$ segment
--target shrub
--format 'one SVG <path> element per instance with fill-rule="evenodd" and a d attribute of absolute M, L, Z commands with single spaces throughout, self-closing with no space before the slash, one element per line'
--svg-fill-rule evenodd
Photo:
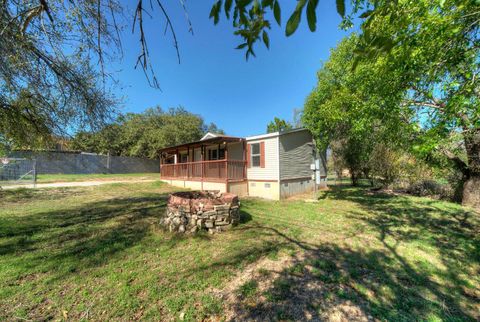
<path fill-rule="evenodd" d="M 447 199 L 449 200 L 453 198 L 454 194 L 454 189 L 447 184 L 440 184 L 439 182 L 432 180 L 421 180 L 409 186 L 406 190 L 407 193 L 418 196 L 426 196 L 435 197 L 441 199 Z"/>

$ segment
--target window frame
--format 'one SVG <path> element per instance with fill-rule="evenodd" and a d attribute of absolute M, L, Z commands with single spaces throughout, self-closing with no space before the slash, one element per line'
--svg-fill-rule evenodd
<path fill-rule="evenodd" d="M 251 143 L 250 146 L 250 161 L 251 167 L 260 168 L 261 166 L 261 143 L 259 142 L 257 143 Z M 258 153 L 254 153 L 254 145 L 258 145 Z M 253 159 L 254 161 L 254 157 L 258 157 L 258 165 L 255 165 Z"/>

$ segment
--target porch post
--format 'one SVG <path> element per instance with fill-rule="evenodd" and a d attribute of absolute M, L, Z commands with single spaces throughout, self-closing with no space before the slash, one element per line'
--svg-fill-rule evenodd
<path fill-rule="evenodd" d="M 174 159 L 174 177 L 177 177 L 178 173 L 177 174 L 178 166 L 178 149 L 176 149 Z"/>
<path fill-rule="evenodd" d="M 228 183 L 229 178 L 228 171 L 228 144 L 229 143 L 225 144 L 225 172 L 226 182 Z"/>
<path fill-rule="evenodd" d="M 243 169 L 243 179 L 246 179 L 246 166 L 247 162 L 246 157 L 246 142 L 247 141 L 243 140 L 243 162 L 244 160 Z"/>
<path fill-rule="evenodd" d="M 221 172 L 220 163 L 216 163 L 218 164 L 218 169 L 219 179 L 221 179 Z M 218 144 L 217 151 L 217 160 L 219 160 L 219 156 L 220 144 Z"/>
<path fill-rule="evenodd" d="M 205 190 L 203 189 L 204 173 L 205 158 L 204 151 L 204 145 L 202 145 L 201 148 L 201 180 L 201 190 Z"/>

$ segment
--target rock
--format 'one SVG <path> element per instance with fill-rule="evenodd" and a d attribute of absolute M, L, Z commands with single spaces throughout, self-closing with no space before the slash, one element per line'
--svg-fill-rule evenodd
<path fill-rule="evenodd" d="M 226 204 L 224 205 L 218 205 L 214 206 L 214 210 L 217 211 L 228 211 L 230 209 L 230 205 Z"/>
<path fill-rule="evenodd" d="M 205 222 L 205 227 L 208 228 L 213 228 L 214 226 L 214 225 L 213 221 L 208 220 L 208 221 Z"/>
<path fill-rule="evenodd" d="M 227 193 L 220 193 L 220 191 L 188 191 L 184 192 L 172 193 L 169 197 L 166 211 L 164 217 L 160 219 L 160 223 L 171 231 L 181 233 L 194 233 L 201 229 L 207 229 L 209 233 L 226 230 L 234 224 L 238 223 L 240 218 L 239 213 L 239 203 L 238 198 L 235 194 Z"/>
<path fill-rule="evenodd" d="M 213 210 L 209 211 L 203 212 L 203 216 L 209 217 L 213 215 L 213 216 L 217 214 L 217 212 Z"/>

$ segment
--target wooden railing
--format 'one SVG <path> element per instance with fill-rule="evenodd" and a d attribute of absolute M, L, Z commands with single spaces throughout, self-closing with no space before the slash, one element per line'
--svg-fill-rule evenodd
<path fill-rule="evenodd" d="M 229 181 L 242 180 L 246 178 L 246 162 L 241 160 L 215 160 L 211 161 L 205 161 L 191 162 L 172 164 L 161 164 L 160 173 L 162 178 L 187 179 L 209 181 Z"/>

